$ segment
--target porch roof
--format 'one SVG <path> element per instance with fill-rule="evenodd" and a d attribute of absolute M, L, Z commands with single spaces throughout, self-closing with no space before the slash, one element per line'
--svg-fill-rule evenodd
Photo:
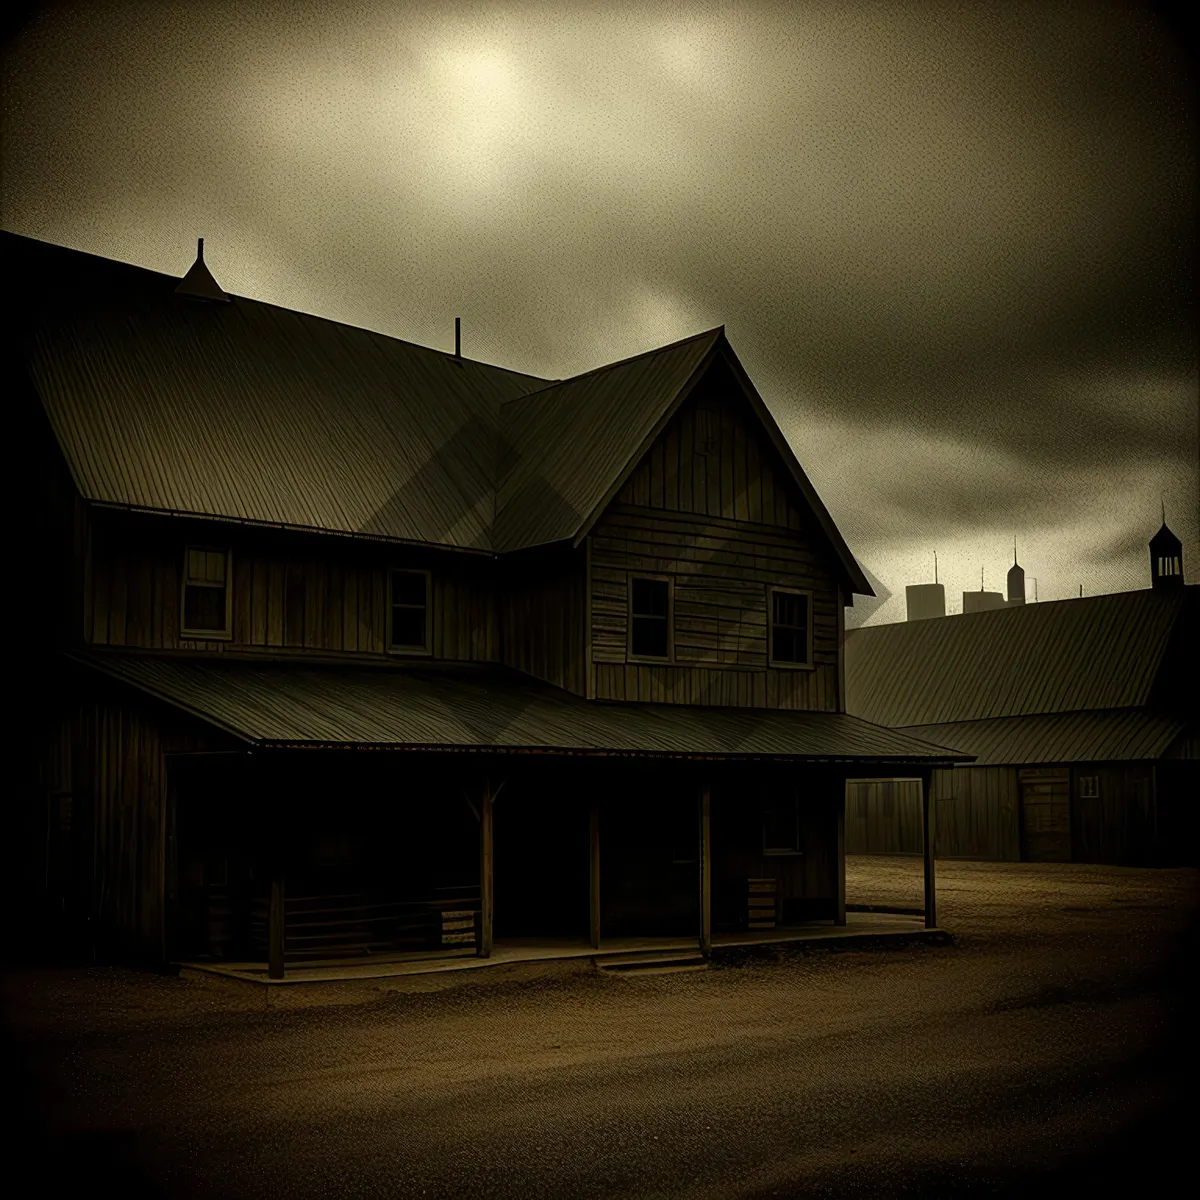
<path fill-rule="evenodd" d="M 345 747 L 699 758 L 775 758 L 830 761 L 932 764 L 970 761 L 972 757 L 845 714 L 589 701 L 511 670 L 494 666 L 346 666 L 273 661 L 214 660 L 92 651 L 75 653 L 71 657 L 261 748 L 328 748 Z"/>
<path fill-rule="evenodd" d="M 1062 763 L 1087 763 L 1154 760 L 1164 757 L 1189 724 L 1182 714 L 1149 711 L 1141 707 L 1068 713 L 1040 714 L 918 726 L 905 729 L 906 733 L 975 754 L 975 766 Z"/>

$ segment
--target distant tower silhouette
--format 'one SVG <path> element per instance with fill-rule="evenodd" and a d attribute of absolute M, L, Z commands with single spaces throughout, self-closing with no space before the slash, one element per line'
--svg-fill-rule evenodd
<path fill-rule="evenodd" d="M 1022 605 L 1026 603 L 1025 588 L 1025 574 L 1022 567 L 1017 563 L 1016 543 L 1014 539 L 1014 562 L 1007 575 L 1007 605 Z"/>
<path fill-rule="evenodd" d="M 1149 542 L 1152 589 L 1181 587 L 1184 585 L 1182 558 L 1182 542 L 1165 524 L 1165 504 L 1162 513 L 1162 526 Z"/>
<path fill-rule="evenodd" d="M 984 590 L 984 575 L 983 568 L 981 568 L 981 589 L 977 592 L 962 592 L 963 610 L 964 614 L 986 611 L 1004 607 L 1005 603 L 1003 594 L 999 592 L 989 592 Z"/>
<path fill-rule="evenodd" d="M 906 590 L 907 621 L 942 617 L 946 616 L 944 586 L 937 581 L 937 555 L 934 551 L 935 582 L 930 584 L 907 585 Z"/>

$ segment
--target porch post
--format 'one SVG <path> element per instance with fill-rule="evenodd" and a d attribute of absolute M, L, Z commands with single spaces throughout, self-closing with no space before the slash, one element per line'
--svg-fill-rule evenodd
<path fill-rule="evenodd" d="M 711 958 L 712 940 L 711 917 L 711 838 L 710 821 L 711 797 L 709 784 L 706 780 L 701 786 L 699 806 L 699 901 L 700 918 L 699 947 L 703 958 Z"/>
<path fill-rule="evenodd" d="M 266 834 L 270 869 L 270 888 L 268 918 L 268 978 L 283 979 L 285 971 L 285 947 L 286 925 L 285 898 L 285 846 L 282 839 L 286 836 L 287 824 L 282 818 L 282 797 L 278 763 L 269 763 L 260 755 L 255 755 L 252 766 L 255 792 L 267 803 L 268 823 Z M 275 769 L 268 772 L 268 764 Z"/>
<path fill-rule="evenodd" d="M 281 858 L 278 847 L 276 847 L 271 879 L 269 920 L 268 978 L 281 980 L 284 976 L 285 922 L 284 891 L 284 881 Z"/>
<path fill-rule="evenodd" d="M 493 815 L 494 795 L 489 782 L 485 782 L 480 807 L 480 887 L 481 903 L 480 930 L 477 955 L 484 958 L 491 956 L 493 946 L 494 892 L 493 863 Z"/>
<path fill-rule="evenodd" d="M 936 927 L 935 847 L 934 810 L 931 785 L 932 770 L 926 769 L 921 773 L 923 814 L 922 828 L 923 838 L 925 927 L 930 928 Z"/>
<path fill-rule="evenodd" d="M 845 779 L 840 779 L 840 794 L 835 801 L 835 909 L 834 922 L 835 926 L 845 926 L 847 922 L 846 915 L 845 828 L 846 787 Z"/>
<path fill-rule="evenodd" d="M 589 931 L 590 945 L 599 950 L 601 933 L 600 879 L 599 802 L 593 799 L 590 807 L 589 820 L 590 873 L 589 880 Z"/>

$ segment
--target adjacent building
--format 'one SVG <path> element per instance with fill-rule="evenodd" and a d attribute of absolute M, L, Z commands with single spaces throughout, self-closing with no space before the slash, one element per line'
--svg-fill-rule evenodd
<path fill-rule="evenodd" d="M 876 626 L 850 632 L 847 641 L 847 705 L 860 718 L 970 754 L 975 762 L 935 771 L 936 848 L 943 857 L 1151 864 L 1196 858 L 1195 796 L 1200 794 L 1200 719 L 1196 682 L 1199 587 L 1184 585 L 1179 541 L 1164 527 L 1151 543 L 1152 589 L 1018 606 L 939 620 Z M 847 823 L 848 846 L 858 852 L 914 852 L 912 784 L 899 782 L 850 784 Z"/>

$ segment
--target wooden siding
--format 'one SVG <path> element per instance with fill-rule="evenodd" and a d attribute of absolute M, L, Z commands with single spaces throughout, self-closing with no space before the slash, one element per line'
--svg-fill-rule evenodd
<path fill-rule="evenodd" d="M 1072 861 L 1093 863 L 1138 864 L 1155 861 L 1158 819 L 1153 766 L 1146 764 L 1118 765 L 1117 764 L 1076 765 L 1070 772 L 1070 840 Z M 1086 795 L 1081 780 L 1094 779 L 1093 795 Z"/>
<path fill-rule="evenodd" d="M 948 858 L 968 858 L 1017 862 L 1020 858 L 1018 827 L 1019 789 L 1015 769 L 1010 767 L 935 768 L 932 782 L 935 805 L 935 829 L 937 856 Z"/>
<path fill-rule="evenodd" d="M 846 854 L 884 854 L 920 856 L 923 852 L 922 809 L 922 789 L 920 779 L 875 779 L 871 780 L 848 780 L 846 786 Z"/>
<path fill-rule="evenodd" d="M 672 419 L 591 531 L 589 570 L 591 653 L 595 697 L 602 699 L 838 711 L 839 707 L 839 593 L 832 556 L 795 486 L 745 402 L 716 385 L 706 385 Z M 674 580 L 674 641 L 672 662 L 663 664 L 631 663 L 627 652 L 628 580 L 630 573 L 668 575 Z M 812 668 L 768 668 L 768 588 L 772 585 L 812 592 L 813 662 Z M 703 452 L 705 425 L 711 436 L 709 452 Z"/>
<path fill-rule="evenodd" d="M 746 879 L 774 879 L 779 918 L 782 924 L 833 917 L 836 887 L 836 821 L 842 783 L 813 771 L 805 776 L 799 788 L 785 776 L 766 769 L 751 777 L 752 782 L 718 782 L 714 785 L 712 816 L 714 925 L 719 928 L 735 928 L 745 920 Z M 799 795 L 800 852 L 796 854 L 764 854 L 763 849 L 763 807 L 772 795 L 780 797 Z"/>
<path fill-rule="evenodd" d="M 729 521 L 616 504 L 604 515 L 591 534 L 590 585 L 595 696 L 606 699 L 838 711 L 837 588 L 821 558 L 800 535 Z M 671 575 L 675 580 L 674 661 L 666 665 L 627 662 L 628 577 L 631 571 Z M 767 589 L 771 584 L 813 592 L 813 667 L 793 669 L 767 667 Z"/>
<path fill-rule="evenodd" d="M 935 844 L 937 857 L 1009 861 L 1019 861 L 1018 822 L 1018 790 L 1015 768 L 1004 767 L 935 768 L 931 784 L 935 809 Z M 849 780 L 846 786 L 846 853 L 918 855 L 922 853 L 921 786 L 919 780 Z"/>
<path fill-rule="evenodd" d="M 168 812 L 168 753 L 226 746 L 229 739 L 173 715 L 161 716 L 151 707 L 132 702 L 92 698 L 63 714 L 45 735 L 38 752 L 39 780 L 46 816 L 46 902 L 88 931 L 96 951 L 159 960 L 165 954 Z"/>
<path fill-rule="evenodd" d="M 230 530 L 223 541 L 217 527 L 186 524 L 105 512 L 94 523 L 90 578 L 85 599 L 85 631 L 92 644 L 158 649 L 204 650 L 213 653 L 258 651 L 276 654 L 324 654 L 376 658 L 386 655 L 388 567 L 415 566 L 431 568 L 433 578 L 433 658 L 456 660 L 489 660 L 497 658 L 498 628 L 490 563 L 439 558 L 434 562 L 426 552 L 349 544 L 332 540 Z M 190 542 L 232 545 L 232 631 L 226 641 L 183 638 L 180 634 L 181 575 L 184 545 Z"/>
<path fill-rule="evenodd" d="M 501 659 L 508 665 L 581 696 L 587 695 L 586 654 L 586 552 L 582 547 L 567 554 L 554 553 L 518 558 L 504 566 L 501 590 Z"/>

